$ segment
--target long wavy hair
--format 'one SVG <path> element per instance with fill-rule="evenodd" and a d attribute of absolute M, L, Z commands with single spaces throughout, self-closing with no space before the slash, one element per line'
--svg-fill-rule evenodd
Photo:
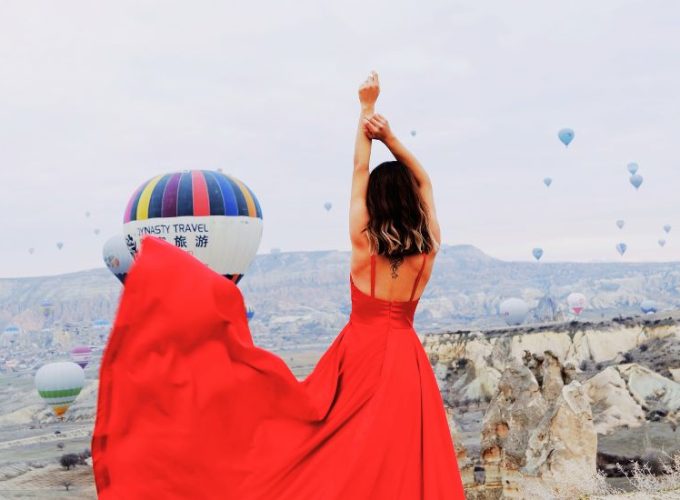
<path fill-rule="evenodd" d="M 433 241 L 429 228 L 429 218 L 416 181 L 410 170 L 403 164 L 397 161 L 389 161 L 376 166 L 369 175 L 366 201 L 369 217 L 369 221 L 365 229 L 368 238 L 371 253 L 384 256 L 390 260 L 392 275 L 396 277 L 397 270 L 406 256 L 422 253 L 429 253 L 434 247 Z"/>

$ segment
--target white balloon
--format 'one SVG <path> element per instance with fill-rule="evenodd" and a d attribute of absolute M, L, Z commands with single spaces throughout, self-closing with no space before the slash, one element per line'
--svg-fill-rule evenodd
<path fill-rule="evenodd" d="M 85 377 L 83 369 L 75 363 L 71 362 L 56 362 L 44 365 L 38 371 L 35 376 L 35 385 L 40 395 L 47 404 L 51 406 L 54 412 L 58 417 L 62 417 L 69 407 L 75 400 L 85 384 Z"/>
<path fill-rule="evenodd" d="M 582 311 L 586 308 L 587 304 L 587 298 L 581 293 L 575 292 L 570 294 L 567 298 L 567 302 L 571 311 L 576 315 L 580 315 Z"/>
<path fill-rule="evenodd" d="M 510 298 L 503 301 L 500 305 L 499 311 L 508 325 L 519 325 L 523 323 L 528 313 L 529 309 L 528 305 L 524 300 L 517 298 Z"/>

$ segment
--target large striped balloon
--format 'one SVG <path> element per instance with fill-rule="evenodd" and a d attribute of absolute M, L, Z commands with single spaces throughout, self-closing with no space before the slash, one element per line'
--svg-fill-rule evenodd
<path fill-rule="evenodd" d="M 238 283 L 256 253 L 262 236 L 262 212 L 258 200 L 250 189 L 239 180 L 215 171 L 195 170 L 159 175 L 146 182 L 134 193 L 126 208 L 124 222 L 127 243 L 133 255 L 138 251 L 141 238 L 148 235 L 159 237 L 189 252 L 212 269 Z"/>
<path fill-rule="evenodd" d="M 64 414 L 75 400 L 84 386 L 85 380 L 83 369 L 73 362 L 57 362 L 47 364 L 41 367 L 35 375 L 35 384 L 39 394 L 47 404 L 51 406 L 56 416 L 62 418 Z"/>

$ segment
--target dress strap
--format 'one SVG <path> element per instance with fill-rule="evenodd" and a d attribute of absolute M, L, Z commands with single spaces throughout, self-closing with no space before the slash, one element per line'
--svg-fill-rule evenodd
<path fill-rule="evenodd" d="M 371 270 L 371 297 L 374 297 L 375 289 L 376 268 L 375 263 L 376 265 L 376 259 L 375 254 L 371 254 L 370 262 Z"/>
<path fill-rule="evenodd" d="M 418 273 L 412 289 L 411 295 L 409 301 L 413 301 L 414 297 L 424 269 L 426 261 L 427 255 L 426 253 L 423 253 L 422 263 L 420 269 Z"/>

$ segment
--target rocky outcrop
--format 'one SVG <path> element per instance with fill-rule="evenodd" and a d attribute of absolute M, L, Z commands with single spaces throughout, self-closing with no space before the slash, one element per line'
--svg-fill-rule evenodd
<path fill-rule="evenodd" d="M 523 358 L 524 363 L 513 363 L 504 370 L 498 384 L 498 392 L 490 403 L 482 424 L 480 464 L 478 468 L 484 471 L 484 484 L 469 485 L 470 490 L 496 491 L 500 495 L 518 494 L 522 476 L 538 477 L 545 481 L 561 480 L 567 471 L 580 470 L 587 474 L 596 472 L 597 438 L 588 397 L 582 384 L 573 378 L 574 370 L 563 367 L 556 356 L 549 351 L 541 355 L 526 354 Z"/>

